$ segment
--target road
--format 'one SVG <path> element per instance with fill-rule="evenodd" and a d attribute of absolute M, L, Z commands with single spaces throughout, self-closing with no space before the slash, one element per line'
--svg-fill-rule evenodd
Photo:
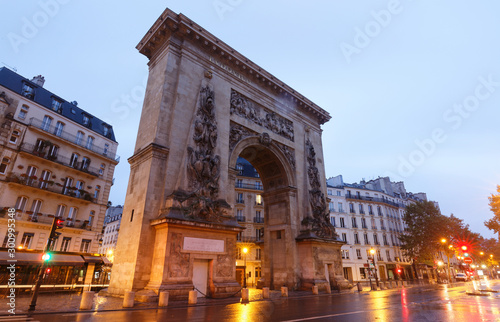
<path fill-rule="evenodd" d="M 135 321 L 285 321 L 444 321 L 500 321 L 500 293 L 492 293 L 488 296 L 470 296 L 465 293 L 473 288 L 472 282 L 457 284 L 453 287 L 439 285 L 391 290 L 366 292 L 350 294 L 339 294 L 286 298 L 270 301 L 258 301 L 247 304 L 234 304 L 143 310 L 63 314 L 56 316 L 48 314 L 34 315 L 33 320 L 38 321 Z M 500 281 L 495 281 L 484 287 L 500 291 Z"/>

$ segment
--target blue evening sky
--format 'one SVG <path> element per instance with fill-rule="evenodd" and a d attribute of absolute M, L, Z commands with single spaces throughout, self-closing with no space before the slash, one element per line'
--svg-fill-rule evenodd
<path fill-rule="evenodd" d="M 45 88 L 70 101 L 77 100 L 80 107 L 113 125 L 122 159 L 115 172 L 116 180 L 109 197 L 113 204 L 123 204 L 129 175 L 128 157 L 132 155 L 138 126 L 147 71 L 147 59 L 134 48 L 166 7 L 186 15 L 219 38 L 329 112 L 333 119 L 324 125 L 323 141 L 327 177 L 342 174 L 345 182 L 352 183 L 388 175 L 394 180 L 403 180 L 408 191 L 427 193 L 429 199 L 438 201 L 445 216 L 453 213 L 485 237 L 494 237 L 493 233 L 484 227 L 483 222 L 491 217 L 487 199 L 500 182 L 500 160 L 498 124 L 500 119 L 500 4 L 496 1 L 432 0 L 295 1 L 229 0 L 179 1 L 87 1 L 65 0 L 3 1 L 0 23 L 0 62 L 28 78 L 41 74 L 46 78 Z"/>

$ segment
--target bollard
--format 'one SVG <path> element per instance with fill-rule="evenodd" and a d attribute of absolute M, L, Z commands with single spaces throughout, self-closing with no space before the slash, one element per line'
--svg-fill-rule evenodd
<path fill-rule="evenodd" d="M 189 291 L 189 295 L 188 302 L 189 305 L 196 305 L 197 303 L 197 295 L 198 295 L 196 290 L 192 290 L 194 291 Z"/>
<path fill-rule="evenodd" d="M 266 299 L 270 298 L 270 291 L 268 287 L 264 287 L 263 289 L 262 287 L 262 294 L 264 299 Z"/>
<path fill-rule="evenodd" d="M 325 288 L 325 290 L 327 294 L 331 294 L 331 287 L 328 283 Z"/>
<path fill-rule="evenodd" d="M 164 307 L 168 306 L 169 296 L 169 292 L 165 291 L 161 291 L 159 294 L 159 307 Z"/>
<path fill-rule="evenodd" d="M 380 282 L 379 284 L 380 286 L 380 290 L 384 290 L 385 288 L 385 283 L 384 282 Z"/>
<path fill-rule="evenodd" d="M 407 281 L 403 281 L 403 286 L 407 286 Z"/>
<path fill-rule="evenodd" d="M 392 289 L 393 288 L 392 283 L 392 281 L 388 281 L 387 283 L 387 287 L 388 289 Z"/>
<path fill-rule="evenodd" d="M 248 288 L 245 288 L 241 289 L 241 302 L 244 303 L 248 303 L 249 301 L 249 290 Z"/>
<path fill-rule="evenodd" d="M 314 285 L 313 287 L 312 285 L 312 292 L 314 295 L 318 295 L 319 291 L 318 293 L 318 286 Z"/>
<path fill-rule="evenodd" d="M 134 306 L 135 292 L 131 291 L 127 291 L 124 296 L 123 307 L 126 308 L 131 308 Z"/>
<path fill-rule="evenodd" d="M 361 283 L 358 282 L 357 284 L 357 288 L 359 292 L 363 291 L 363 287 L 362 287 Z"/>
<path fill-rule="evenodd" d="M 281 296 L 284 297 L 288 297 L 288 288 L 284 286 L 285 287 L 281 287 Z"/>
<path fill-rule="evenodd" d="M 82 297 L 80 305 L 80 310 L 91 310 L 93 305 L 94 292 L 90 291 L 84 291 Z"/>

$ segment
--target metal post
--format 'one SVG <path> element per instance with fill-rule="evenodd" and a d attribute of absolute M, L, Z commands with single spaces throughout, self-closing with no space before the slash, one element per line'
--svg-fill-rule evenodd
<path fill-rule="evenodd" d="M 244 287 L 246 290 L 247 286 L 247 282 L 246 269 L 246 251 L 244 254 Z"/>
<path fill-rule="evenodd" d="M 376 283 L 377 287 L 379 287 L 379 281 L 377 272 L 377 268 L 375 258 L 375 253 L 373 256 L 373 262 L 375 271 L 375 275 Z"/>

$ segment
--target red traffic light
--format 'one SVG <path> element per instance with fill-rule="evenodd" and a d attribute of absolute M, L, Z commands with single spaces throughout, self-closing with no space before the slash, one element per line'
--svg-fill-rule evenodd
<path fill-rule="evenodd" d="M 46 271 L 47 275 L 48 274 L 51 272 L 51 268 L 47 268 Z"/>
<path fill-rule="evenodd" d="M 402 269 L 398 268 L 397 271 L 398 274 L 401 274 L 402 273 Z"/>
<path fill-rule="evenodd" d="M 467 251 L 468 247 L 466 245 L 462 245 L 464 246 L 461 246 L 461 248 L 463 251 Z"/>

